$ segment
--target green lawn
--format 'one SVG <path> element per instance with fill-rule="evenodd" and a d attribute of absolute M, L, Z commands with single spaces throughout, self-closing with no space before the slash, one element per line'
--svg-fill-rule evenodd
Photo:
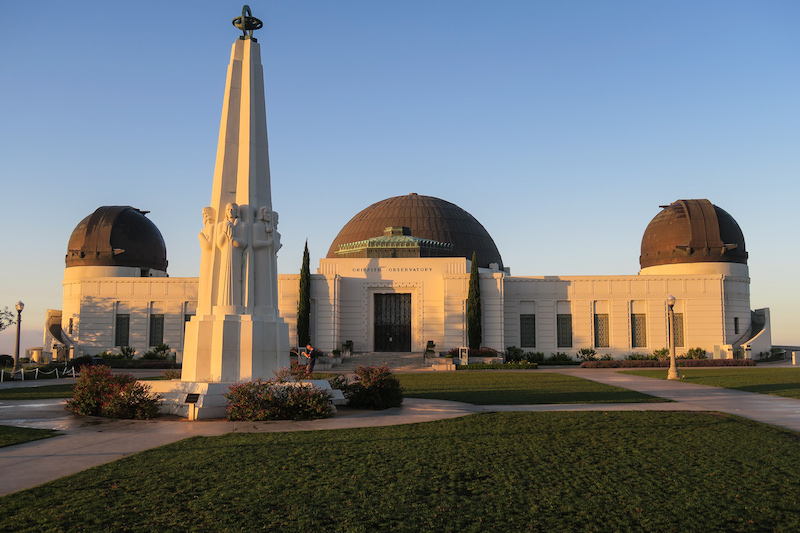
<path fill-rule="evenodd" d="M 666 400 L 624 389 L 574 377 L 553 373 L 546 373 L 490 370 L 492 371 L 469 371 L 399 374 L 397 376 L 405 390 L 405 397 L 411 397 L 450 400 L 484 405 L 495 404 L 514 405 L 523 404 L 650 402 L 662 402 Z"/>
<path fill-rule="evenodd" d="M 51 385 L 36 387 L 15 388 L 5 389 L 0 389 L 0 400 L 23 400 L 44 399 L 67 398 L 71 398 L 73 385 L 69 384 L 60 384 L 58 385 Z"/>
<path fill-rule="evenodd" d="M 40 429 L 22 428 L 0 425 L 0 447 L 8 446 L 55 436 L 59 434 L 57 431 Z"/>
<path fill-rule="evenodd" d="M 800 368 L 751 368 L 734 367 L 730 368 L 680 368 L 679 372 L 685 382 L 718 387 L 734 389 L 750 392 L 775 395 L 785 397 L 800 399 Z M 658 370 L 643 370 L 627 371 L 623 373 L 655 378 L 666 379 L 667 373 L 666 369 Z"/>
<path fill-rule="evenodd" d="M 703 413 L 653 412 L 540 413 L 488 413 L 429 423 L 373 428 L 264 434 L 233 434 L 211 438 L 193 438 L 142 453 L 0 499 L 1 531 L 29 532 L 48 531 L 410 531 L 797 531 L 800 527 L 800 462 L 795 460 L 799 434 L 726 415 Z"/>

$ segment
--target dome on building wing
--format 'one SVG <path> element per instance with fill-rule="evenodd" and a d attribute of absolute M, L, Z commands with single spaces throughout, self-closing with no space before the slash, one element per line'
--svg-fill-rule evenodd
<path fill-rule="evenodd" d="M 454 204 L 438 198 L 412 193 L 408 195 L 389 198 L 371 205 L 354 216 L 340 231 L 327 252 L 327 258 L 343 257 L 339 252 L 360 241 L 370 241 L 375 242 L 375 238 L 388 236 L 387 232 L 391 233 L 391 228 L 402 228 L 401 233 L 426 241 L 425 252 L 427 257 L 464 257 L 471 260 L 473 251 L 477 254 L 478 266 L 487 267 L 492 263 L 496 263 L 503 270 L 502 258 L 493 240 L 487 231 L 471 214 Z"/>
<path fill-rule="evenodd" d="M 69 240 L 66 262 L 67 267 L 99 266 L 112 267 L 136 267 L 145 270 L 150 269 L 166 272 L 167 266 L 166 246 L 162 236 L 156 225 L 144 216 L 149 211 L 142 211 L 129 206 L 104 206 L 99 208 L 80 222 L 73 231 Z"/>
<path fill-rule="evenodd" d="M 655 266 L 694 263 L 738 263 L 746 265 L 748 256 L 742 231 L 732 216 L 706 199 L 694 199 L 690 200 L 679 200 L 667 206 L 662 206 L 662 211 L 652 219 L 644 233 L 641 246 L 640 264 L 642 269 Z"/>

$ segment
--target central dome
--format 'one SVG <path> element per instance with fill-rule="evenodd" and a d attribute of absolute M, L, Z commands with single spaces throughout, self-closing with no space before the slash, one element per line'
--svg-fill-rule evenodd
<path fill-rule="evenodd" d="M 438 198 L 411 193 L 405 196 L 392 197 L 373 204 L 355 215 L 340 231 L 329 248 L 326 258 L 337 258 L 336 253 L 340 246 L 383 236 L 388 227 L 405 227 L 409 229 L 412 236 L 433 241 L 452 244 L 452 252 L 443 256 L 472 258 L 473 250 L 477 255 L 478 266 L 488 268 L 489 264 L 496 263 L 503 270 L 502 258 L 493 240 L 487 231 L 471 214 L 454 204 Z"/>

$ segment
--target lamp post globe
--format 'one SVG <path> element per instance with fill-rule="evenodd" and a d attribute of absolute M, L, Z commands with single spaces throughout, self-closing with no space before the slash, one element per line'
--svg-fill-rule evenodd
<path fill-rule="evenodd" d="M 24 308 L 24 304 L 22 301 L 18 301 L 15 305 L 18 314 L 17 323 L 16 337 L 15 348 L 14 365 L 12 369 L 12 378 L 14 373 L 18 370 L 19 364 L 19 350 L 20 342 L 21 320 L 21 315 Z"/>
<path fill-rule="evenodd" d="M 668 379 L 672 380 L 675 379 L 680 379 L 680 375 L 677 369 L 675 350 L 674 314 L 674 307 L 676 303 L 676 298 L 671 295 L 667 298 L 668 312 L 668 323 L 669 341 L 670 363 L 668 374 Z"/>

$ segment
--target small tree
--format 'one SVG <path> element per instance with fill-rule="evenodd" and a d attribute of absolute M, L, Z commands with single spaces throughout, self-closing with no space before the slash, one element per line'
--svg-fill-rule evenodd
<path fill-rule="evenodd" d="M 0 309 L 0 331 L 2 331 L 11 325 L 15 323 L 15 319 L 13 313 L 9 310 L 7 306 L 3 309 Z"/>
<path fill-rule="evenodd" d="M 467 305 L 467 315 L 468 347 L 474 349 L 479 349 L 482 342 L 482 317 L 479 276 L 478 266 L 476 253 L 473 252 L 469 282 Z"/>
<path fill-rule="evenodd" d="M 310 295 L 310 261 L 308 248 L 306 239 L 300 275 L 299 286 L 299 295 L 297 325 L 297 332 L 298 346 L 303 347 L 310 343 L 310 312 L 311 308 Z"/>

